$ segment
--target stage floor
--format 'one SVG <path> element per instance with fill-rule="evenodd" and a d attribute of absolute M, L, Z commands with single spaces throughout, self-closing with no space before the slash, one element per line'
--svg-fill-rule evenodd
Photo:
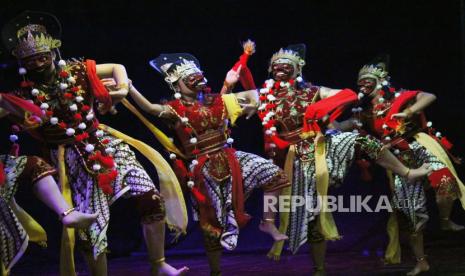
<path fill-rule="evenodd" d="M 255 252 L 244 252 L 240 254 L 234 253 L 225 254 L 223 260 L 223 275 L 238 275 L 242 276 L 253 275 L 265 275 L 269 276 L 288 275 L 311 275 L 312 267 L 309 255 L 304 253 L 293 255 L 285 255 L 280 262 L 269 261 L 265 256 L 265 250 Z M 361 251 L 363 252 L 333 252 L 328 254 L 328 275 L 404 275 L 414 264 L 413 258 L 406 256 L 403 264 L 386 266 L 381 261 L 380 252 Z M 462 238 L 455 241 L 448 239 L 444 241 L 437 241 L 428 244 L 426 249 L 431 266 L 431 271 L 421 275 L 465 275 L 465 246 Z M 138 275 L 137 276 L 149 275 L 149 266 L 146 261 L 147 257 L 144 253 L 136 253 L 126 257 L 113 258 L 109 260 L 109 275 L 116 276 Z M 44 260 L 25 258 L 12 270 L 12 275 L 58 275 L 56 262 L 49 260 Z M 191 254 L 173 255 L 168 257 L 169 262 L 176 267 L 186 265 L 190 267 L 190 275 L 209 275 L 208 265 L 205 255 L 198 254 Z M 83 262 L 78 257 L 77 264 L 78 275 L 89 275 Z"/>

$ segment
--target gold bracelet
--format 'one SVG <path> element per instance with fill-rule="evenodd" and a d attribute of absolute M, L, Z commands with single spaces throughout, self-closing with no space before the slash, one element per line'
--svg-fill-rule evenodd
<path fill-rule="evenodd" d="M 408 178 L 411 170 L 409 167 L 408 170 L 404 177 L 407 178 Z"/>
<path fill-rule="evenodd" d="M 77 208 L 74 207 L 70 208 L 62 213 L 60 216 L 61 220 L 62 219 L 68 215 L 76 210 L 76 209 Z"/>
<path fill-rule="evenodd" d="M 165 257 L 160 258 L 155 260 L 153 260 L 150 262 L 154 264 L 158 264 L 164 262 L 165 262 Z"/>

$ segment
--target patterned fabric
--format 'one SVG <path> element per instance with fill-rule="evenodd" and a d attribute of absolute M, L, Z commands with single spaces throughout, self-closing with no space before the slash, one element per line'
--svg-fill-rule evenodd
<path fill-rule="evenodd" d="M 209 173 L 210 162 L 206 162 L 202 170 L 206 187 L 216 213 L 216 217 L 223 230 L 219 241 L 223 247 L 229 250 L 233 250 L 237 245 L 239 230 L 234 213 L 232 201 L 232 183 L 230 177 L 222 182 L 216 181 Z M 281 169 L 268 160 L 253 154 L 239 151 L 235 151 L 235 155 L 240 165 L 243 178 L 244 192 L 244 197 L 248 198 L 254 189 L 258 188 L 262 188 L 266 191 L 281 188 L 280 185 L 288 185 L 286 180 L 280 182 L 275 180 L 282 174 Z M 198 207 L 194 199 L 193 202 L 194 219 L 199 220 Z M 212 247 L 210 240 L 208 247 Z"/>
<path fill-rule="evenodd" d="M 111 196 L 105 195 L 98 186 L 94 177 L 87 171 L 85 163 L 79 152 L 75 146 L 67 146 L 65 152 L 65 162 L 67 166 L 68 175 L 73 195 L 73 200 L 74 206 L 84 213 L 98 213 L 97 219 L 87 230 L 79 230 L 79 238 L 86 242 L 85 247 L 92 248 L 94 256 L 97 256 L 106 250 L 107 244 L 106 232 L 108 227 L 110 212 L 109 208 L 112 203 L 125 194 L 132 197 L 141 195 L 147 192 L 156 191 L 156 187 L 151 179 L 137 160 L 135 155 L 128 145 L 110 135 L 107 134 L 100 138 L 102 140 L 107 139 L 110 141 L 108 145 L 115 149 L 114 159 L 118 173 L 118 178 L 111 184 L 115 193 Z M 57 150 L 52 150 L 52 161 L 57 164 Z"/>
<path fill-rule="evenodd" d="M 1 261 L 8 270 L 17 262 L 27 248 L 28 242 L 28 237 L 26 232 L 13 211 L 9 204 L 13 198 L 20 184 L 30 185 L 36 181 L 55 172 L 56 171 L 40 158 L 32 156 L 31 157 L 23 156 L 16 157 L 8 155 L 0 155 L 0 159 L 4 162 L 5 167 L 4 169 L 7 177 L 5 185 L 0 186 L 0 253 Z"/>
<path fill-rule="evenodd" d="M 288 229 L 289 243 L 289 247 L 292 252 L 296 253 L 300 246 L 307 241 L 309 230 L 309 223 L 313 221 L 319 213 L 316 212 L 317 202 L 316 182 L 315 173 L 314 146 L 313 141 L 302 141 L 296 145 L 298 148 L 294 162 L 292 190 L 291 196 L 305 196 L 307 202 L 304 206 L 290 207 L 293 211 L 295 207 L 295 212 L 290 212 L 290 224 Z M 342 182 L 354 158 L 358 135 L 351 133 L 340 133 L 332 135 L 325 136 L 326 142 L 326 150 L 327 154 L 326 158 L 331 185 L 338 185 Z"/>
<path fill-rule="evenodd" d="M 398 207 L 399 211 L 407 217 L 409 222 L 409 227 L 415 231 L 419 231 L 429 218 L 426 206 L 426 199 L 423 187 L 428 180 L 426 177 L 420 181 L 413 184 L 408 183 L 405 178 L 395 174 L 394 187 L 393 206 Z M 400 158 L 406 166 L 415 168 L 420 167 L 422 164 L 427 163 L 432 167 L 433 171 L 437 171 L 446 167 L 443 163 L 439 161 L 437 157 L 432 154 L 425 148 L 415 141 L 409 144 L 410 149 L 400 153 Z M 446 185 L 440 186 L 436 192 L 440 193 L 446 189 L 448 195 L 452 195 L 453 198 L 457 198 L 458 192 L 455 182 L 449 182 L 450 185 Z"/>

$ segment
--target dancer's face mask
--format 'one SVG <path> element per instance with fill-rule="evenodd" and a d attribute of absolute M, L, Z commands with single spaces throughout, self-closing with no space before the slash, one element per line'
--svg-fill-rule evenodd
<path fill-rule="evenodd" d="M 53 72 L 54 68 L 53 62 L 54 58 L 54 57 L 51 52 L 44 52 L 46 53 L 41 53 L 24 58 L 21 61 L 22 66 L 27 70 L 29 74 L 34 77 L 34 76 L 38 77 L 47 75 Z"/>
<path fill-rule="evenodd" d="M 376 84 L 376 80 L 371 78 L 365 78 L 358 81 L 358 83 L 359 92 L 360 92 L 366 95 L 370 95 L 375 90 Z"/>
<path fill-rule="evenodd" d="M 193 92 L 198 92 L 204 90 L 206 87 L 207 81 L 203 75 L 202 73 L 198 72 L 199 73 L 194 73 L 182 78 L 182 83 L 184 84 L 186 88 Z"/>
<path fill-rule="evenodd" d="M 272 75 L 275 81 L 289 81 L 294 75 L 295 69 L 293 65 L 288 63 L 274 63 L 272 66 Z"/>

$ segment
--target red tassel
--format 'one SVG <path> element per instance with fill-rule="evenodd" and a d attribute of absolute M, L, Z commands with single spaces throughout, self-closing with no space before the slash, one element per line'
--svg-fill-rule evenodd
<path fill-rule="evenodd" d="M 6 180 L 6 175 L 4 171 L 4 166 L 3 162 L 0 161 L 0 186 L 3 186 L 5 184 Z"/>
<path fill-rule="evenodd" d="M 280 149 L 287 149 L 285 148 L 289 147 L 290 143 L 280 138 L 276 135 L 273 135 L 271 138 L 274 144 L 276 144 L 276 146 Z"/>
<path fill-rule="evenodd" d="M 448 150 L 450 150 L 453 146 L 453 145 L 446 137 L 442 137 L 440 141 L 443 147 L 447 149 Z"/>
<path fill-rule="evenodd" d="M 196 198 L 197 202 L 201 204 L 205 204 L 206 202 L 206 197 L 202 194 L 198 188 L 194 186 L 195 187 L 192 187 L 191 191 L 195 198 Z"/>
<path fill-rule="evenodd" d="M 112 170 L 112 171 L 108 173 L 104 173 L 98 174 L 97 178 L 99 187 L 100 187 L 105 194 L 110 195 L 108 194 L 113 194 L 113 189 L 111 185 L 111 183 L 115 180 L 117 176 L 117 172 L 116 170 Z"/>
<path fill-rule="evenodd" d="M 110 156 L 106 156 L 100 155 L 99 160 L 99 161 L 104 167 L 110 169 L 108 168 L 113 168 L 115 164 L 113 158 Z"/>
<path fill-rule="evenodd" d="M 176 159 L 175 164 L 178 167 L 179 171 L 180 172 L 182 177 L 186 177 L 188 174 L 188 172 L 185 166 L 183 161 L 179 159 Z"/>

